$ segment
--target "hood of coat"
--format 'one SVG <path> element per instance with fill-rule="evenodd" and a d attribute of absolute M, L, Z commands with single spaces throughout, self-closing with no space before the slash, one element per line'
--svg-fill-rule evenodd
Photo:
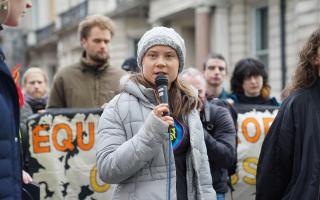
<path fill-rule="evenodd" d="M 126 75 L 122 77 L 120 81 L 120 86 L 121 90 L 130 94 L 134 96 L 144 103 L 147 104 L 157 105 L 158 104 L 156 99 L 155 92 L 153 88 L 147 88 L 144 86 L 140 84 L 138 84 L 132 80 L 130 79 L 130 75 Z"/>

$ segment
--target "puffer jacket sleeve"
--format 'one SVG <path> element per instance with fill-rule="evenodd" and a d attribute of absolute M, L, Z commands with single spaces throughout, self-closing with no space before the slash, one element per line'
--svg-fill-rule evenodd
<path fill-rule="evenodd" d="M 155 116 L 152 111 L 149 114 L 144 123 L 137 133 L 129 133 L 134 135 L 130 140 L 126 139 L 129 134 L 125 132 L 124 125 L 119 113 L 119 109 L 117 109 L 117 100 L 110 102 L 106 107 L 99 121 L 97 141 L 97 169 L 100 177 L 104 182 L 112 184 L 118 184 L 135 174 L 141 169 L 160 151 L 165 140 L 168 136 L 168 125 Z"/>
<path fill-rule="evenodd" d="M 195 110 L 194 110 L 190 113 L 189 118 L 189 128 L 194 126 L 195 130 L 198 130 L 196 134 L 190 134 L 191 140 L 195 140 L 194 145 L 194 146 L 196 150 L 194 152 L 195 154 L 193 159 L 195 160 L 194 165 L 193 167 L 198 175 L 198 181 L 199 185 L 198 192 L 198 197 L 197 199 L 205 200 L 216 199 L 216 193 L 212 185 L 212 179 L 210 175 L 210 170 L 206 147 L 205 143 L 203 130 L 201 121 L 199 115 L 199 113 Z"/>

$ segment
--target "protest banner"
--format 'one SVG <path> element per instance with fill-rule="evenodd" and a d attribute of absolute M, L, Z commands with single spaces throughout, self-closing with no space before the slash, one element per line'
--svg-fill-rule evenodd
<path fill-rule="evenodd" d="M 29 152 L 31 157 L 30 162 L 30 172 L 35 182 L 39 184 L 40 188 L 40 199 L 98 199 L 111 199 L 112 191 L 112 187 L 102 182 L 98 177 L 96 167 L 95 150 L 95 143 L 98 120 L 102 111 L 100 110 L 85 109 L 81 110 L 77 109 L 60 109 L 58 110 L 50 110 L 43 114 L 35 116 L 28 120 L 29 140 Z"/>
<path fill-rule="evenodd" d="M 238 158 L 237 165 L 237 173 L 233 175 L 231 181 L 235 191 L 231 194 L 230 190 L 226 196 L 226 200 L 254 200 L 256 191 L 255 184 L 256 186 L 256 173 L 258 161 L 262 144 L 267 133 L 275 117 L 278 112 L 278 107 L 273 106 L 253 105 L 237 105 L 236 109 L 238 112 L 238 130 L 237 137 L 238 135 L 237 143 L 238 141 L 237 154 Z"/>
<path fill-rule="evenodd" d="M 95 165 L 96 161 L 95 156 L 95 144 L 98 120 L 102 112 L 100 109 L 95 110 L 89 109 L 54 109 L 42 114 L 33 116 L 28 122 L 29 138 L 30 166 L 30 170 L 35 182 L 40 185 L 40 199 L 48 199 L 52 200 L 57 199 L 111 199 L 113 188 L 111 185 L 103 183 L 98 177 Z M 242 105 L 236 107 L 238 114 L 238 157 L 237 172 L 232 178 L 232 183 L 235 189 L 233 193 L 233 200 L 248 200 L 255 199 L 256 170 L 261 147 L 266 134 L 278 111 L 278 107 L 264 106 Z M 231 199 L 231 195 L 227 194 L 225 199 Z"/>

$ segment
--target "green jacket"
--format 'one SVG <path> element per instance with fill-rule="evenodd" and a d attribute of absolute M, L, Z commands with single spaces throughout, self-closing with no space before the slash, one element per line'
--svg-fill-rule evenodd
<path fill-rule="evenodd" d="M 56 75 L 50 92 L 48 101 L 47 108 L 92 108 L 101 107 L 105 103 L 112 99 L 118 91 L 120 78 L 126 73 L 123 70 L 109 66 L 110 65 L 107 63 L 99 68 L 86 64 L 83 59 L 78 63 L 68 67 L 61 68 Z"/>

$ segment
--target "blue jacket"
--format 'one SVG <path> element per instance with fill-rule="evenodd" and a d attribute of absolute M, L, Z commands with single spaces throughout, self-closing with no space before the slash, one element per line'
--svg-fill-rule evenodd
<path fill-rule="evenodd" d="M 18 96 L 15 83 L 6 64 L 4 62 L 4 55 L 0 48 L 0 149 L 0 199 L 21 199 L 21 177 L 22 173 L 20 157 L 20 153 L 19 134 L 18 135 L 19 127 L 19 116 L 20 112 L 19 107 Z"/>

